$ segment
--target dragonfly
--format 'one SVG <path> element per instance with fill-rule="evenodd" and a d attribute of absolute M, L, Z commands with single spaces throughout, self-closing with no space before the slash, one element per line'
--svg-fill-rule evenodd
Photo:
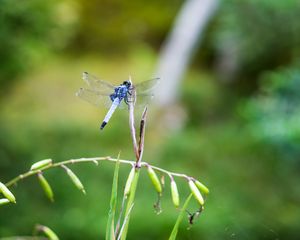
<path fill-rule="evenodd" d="M 82 78 L 85 82 L 87 84 L 87 88 L 80 88 L 76 94 L 80 98 L 98 107 L 104 106 L 109 108 L 109 109 L 102 122 L 100 126 L 100 130 L 103 130 L 109 121 L 113 114 L 117 108 L 124 108 L 130 104 L 134 104 L 135 106 L 142 107 L 146 105 L 153 99 L 154 95 L 155 88 L 157 87 L 160 78 L 155 78 L 133 85 L 130 77 L 118 86 L 115 86 L 107 81 L 101 80 L 87 72 L 84 72 Z"/>

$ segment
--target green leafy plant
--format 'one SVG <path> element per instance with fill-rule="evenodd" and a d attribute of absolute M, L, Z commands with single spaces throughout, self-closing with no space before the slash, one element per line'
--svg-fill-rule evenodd
<path fill-rule="evenodd" d="M 300 131 L 299 122 L 300 113 L 298 108 L 300 101 L 299 93 L 300 87 L 300 76 L 299 65 L 298 63 L 289 67 L 282 68 L 275 71 L 266 72 L 260 79 L 260 88 L 258 94 L 240 106 L 240 112 L 246 121 L 250 132 L 256 139 L 272 147 L 275 147 L 278 152 L 283 158 L 295 161 L 300 154 L 299 147 L 299 135 Z"/>
<path fill-rule="evenodd" d="M 142 161 L 144 149 L 144 142 L 147 112 L 147 106 L 144 110 L 140 123 L 139 138 L 137 142 L 134 120 L 134 103 L 129 103 L 129 123 L 136 161 L 120 159 L 120 153 L 117 158 L 108 157 L 100 157 L 72 159 L 59 162 L 54 162 L 50 159 L 44 159 L 33 164 L 28 171 L 14 178 L 5 184 L 0 182 L 0 191 L 4 197 L 0 201 L 0 205 L 12 203 L 16 203 L 16 199 L 10 188 L 20 181 L 31 176 L 36 175 L 45 194 L 50 201 L 54 201 L 54 193 L 48 181 L 45 177 L 43 173 L 50 169 L 57 168 L 62 168 L 66 173 L 76 188 L 86 194 L 84 186 L 77 175 L 70 169 L 68 165 L 83 163 L 95 163 L 97 166 L 99 162 L 104 161 L 113 162 L 115 166 L 108 217 L 106 232 L 106 240 L 125 240 L 127 235 L 132 211 L 134 207 L 135 195 L 141 170 L 146 169 L 153 186 L 158 194 L 159 198 L 158 202 L 155 206 L 158 212 L 160 212 L 160 206 L 159 202 L 163 192 L 164 185 L 157 175 L 157 172 L 169 177 L 171 184 L 171 195 L 173 203 L 176 208 L 180 208 L 179 192 L 174 177 L 186 180 L 191 192 L 180 211 L 180 212 L 169 239 L 175 239 L 177 234 L 180 223 L 187 211 L 186 209 L 192 196 L 195 198 L 199 205 L 199 210 L 194 214 L 189 213 L 190 224 L 195 216 L 200 214 L 203 209 L 204 201 L 205 197 L 209 192 L 207 187 L 194 178 L 184 174 L 169 171 Z M 132 165 L 127 179 L 122 197 L 122 203 L 118 218 L 117 217 L 117 201 L 119 192 L 119 170 L 122 164 Z M 42 233 L 50 240 L 54 240 L 58 239 L 57 235 L 49 228 L 42 225 L 37 225 L 34 231 L 35 235 Z"/>

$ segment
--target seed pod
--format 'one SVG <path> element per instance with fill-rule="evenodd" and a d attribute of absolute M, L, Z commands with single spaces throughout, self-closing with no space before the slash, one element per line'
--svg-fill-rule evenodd
<path fill-rule="evenodd" d="M 189 180 L 189 186 L 191 191 L 195 198 L 199 203 L 201 205 L 205 204 L 204 203 L 204 200 L 199 190 L 195 184 L 193 180 Z"/>
<path fill-rule="evenodd" d="M 124 194 L 125 198 L 127 198 L 129 196 L 132 184 L 135 174 L 135 167 L 132 167 L 132 168 L 129 174 L 125 185 Z"/>
<path fill-rule="evenodd" d="M 0 205 L 4 205 L 10 203 L 9 199 L 5 198 L 1 198 L 3 199 L 0 199 Z"/>
<path fill-rule="evenodd" d="M 49 165 L 52 164 L 52 159 L 46 159 L 39 161 L 35 163 L 31 166 L 30 170 L 37 170 L 41 168 Z"/>
<path fill-rule="evenodd" d="M 173 178 L 171 181 L 171 192 L 173 204 L 174 204 L 176 208 L 178 208 L 180 204 L 179 194 L 178 191 L 176 183 Z"/>
<path fill-rule="evenodd" d="M 38 230 L 42 231 L 47 236 L 49 240 L 59 240 L 58 236 L 54 233 L 54 231 L 49 228 L 49 227 L 41 225 L 39 225 L 37 226 Z"/>
<path fill-rule="evenodd" d="M 6 198 L 11 202 L 16 203 L 16 201 L 15 197 L 9 189 L 1 182 L 0 183 L 0 192 L 2 192 L 2 193 L 5 197 Z"/>
<path fill-rule="evenodd" d="M 72 181 L 77 188 L 85 194 L 86 194 L 84 187 L 80 180 L 71 169 L 70 169 L 65 166 L 64 167 L 64 168 Z"/>
<path fill-rule="evenodd" d="M 203 184 L 197 180 L 196 179 L 195 184 L 198 188 L 198 189 L 204 193 L 204 194 L 208 194 L 209 193 L 209 189 Z"/>
<path fill-rule="evenodd" d="M 49 200 L 53 202 L 54 200 L 54 195 L 51 187 L 48 182 L 42 174 L 43 173 L 38 173 L 38 178 L 42 188 L 43 188 L 44 191 L 46 195 L 49 199 Z"/>
<path fill-rule="evenodd" d="M 148 174 L 156 190 L 159 194 L 160 196 L 162 192 L 162 187 L 158 177 L 157 176 L 154 170 L 149 166 L 147 168 Z"/>

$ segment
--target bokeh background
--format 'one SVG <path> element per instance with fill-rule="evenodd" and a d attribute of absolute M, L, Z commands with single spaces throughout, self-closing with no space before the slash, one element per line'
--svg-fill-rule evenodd
<path fill-rule="evenodd" d="M 192 175 L 207 185 L 211 192 L 207 200 L 205 210 L 190 230 L 186 219 L 180 228 L 179 239 L 300 239 L 300 161 L 300 71 L 299 67 L 300 45 L 300 3 L 296 0 L 232 0 L 217 2 L 217 9 L 204 31 L 178 89 L 176 100 L 172 106 L 153 105 L 149 110 L 144 160 L 167 169 Z M 117 111 L 104 132 L 98 132 L 99 124 L 105 113 L 105 109 L 98 109 L 74 96 L 76 91 L 82 85 L 81 72 L 87 71 L 115 83 L 123 81 L 130 73 L 134 80 L 146 80 L 154 75 L 161 49 L 185 1 L 179 0 L 152 1 L 82 0 L 30 0 L 26 1 L 10 0 L 0 0 L 0 181 L 5 182 L 27 170 L 33 162 L 47 158 L 59 161 L 74 158 L 100 156 L 116 156 L 120 150 L 124 159 L 134 159 L 127 121 L 127 111 Z M 104 163 L 97 167 L 92 164 L 70 166 L 80 177 L 86 188 L 86 197 L 75 189 L 62 169 L 54 169 L 44 173 L 55 191 L 55 203 L 50 203 L 45 197 L 35 177 L 26 179 L 12 189 L 17 198 L 17 204 L 3 206 L 0 210 L 0 236 L 30 235 L 35 224 L 40 223 L 50 227 L 63 239 L 104 239 L 114 164 Z M 138 187 L 135 207 L 131 220 L 128 239 L 167 239 L 179 213 L 172 205 L 167 180 L 162 206 L 163 212 L 157 216 L 152 208 L 157 196 L 147 176 L 144 172 Z M 187 183 L 178 179 L 181 201 L 188 195 Z M 120 185 L 124 184 L 129 168 L 125 165 L 121 170 Z M 165 127 L 163 121 L 176 122 L 172 128 Z M 191 204 L 189 210 L 196 210 L 196 205 Z M 171 108 L 173 113 L 164 117 Z"/>

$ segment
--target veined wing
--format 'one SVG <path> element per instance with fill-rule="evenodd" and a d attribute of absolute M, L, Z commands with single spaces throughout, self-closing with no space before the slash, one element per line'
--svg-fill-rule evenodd
<path fill-rule="evenodd" d="M 110 95 L 102 94 L 101 93 L 90 89 L 80 88 L 78 92 L 76 92 L 76 96 L 77 96 L 86 101 L 96 106 L 97 107 L 105 106 L 106 108 L 110 107 L 112 103 L 109 96 Z"/>
<path fill-rule="evenodd" d="M 159 83 L 159 78 L 154 78 L 149 80 L 148 80 L 135 85 L 136 97 L 135 106 L 138 107 L 143 107 L 151 102 L 151 101 L 154 97 L 155 89 Z"/>
<path fill-rule="evenodd" d="M 141 94 L 137 95 L 136 99 L 135 106 L 139 108 L 143 108 L 144 107 L 151 102 L 154 97 L 154 94 L 150 93 L 152 94 L 149 93 L 147 94 Z"/>
<path fill-rule="evenodd" d="M 135 85 L 134 85 L 136 92 L 137 95 L 141 94 L 149 94 L 153 93 L 155 89 L 159 83 L 159 79 L 161 78 L 155 78 L 145 81 L 142 82 Z"/>
<path fill-rule="evenodd" d="M 87 84 L 91 90 L 95 90 L 97 93 L 105 95 L 109 95 L 113 93 L 115 88 L 116 87 L 106 81 L 100 80 L 96 77 L 86 72 L 84 72 L 82 77 L 83 79 Z"/>

